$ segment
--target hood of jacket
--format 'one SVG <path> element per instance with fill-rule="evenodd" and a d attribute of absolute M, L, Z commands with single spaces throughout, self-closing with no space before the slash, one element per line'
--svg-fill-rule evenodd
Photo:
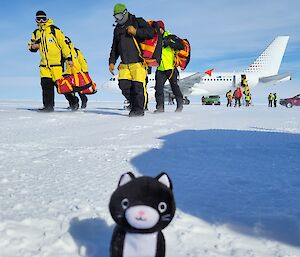
<path fill-rule="evenodd" d="M 48 27 L 52 25 L 54 24 L 52 23 L 54 23 L 52 19 L 49 18 L 46 23 L 38 24 L 37 25 L 39 29 L 44 30 Z"/>

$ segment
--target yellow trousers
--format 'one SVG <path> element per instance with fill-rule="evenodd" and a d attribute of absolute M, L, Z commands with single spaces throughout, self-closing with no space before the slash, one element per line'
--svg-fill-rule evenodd
<path fill-rule="evenodd" d="M 63 66 L 53 66 L 49 68 L 50 67 L 44 66 L 40 66 L 40 77 L 43 78 L 51 78 L 54 82 L 62 77 L 63 72 L 62 67 Z"/>

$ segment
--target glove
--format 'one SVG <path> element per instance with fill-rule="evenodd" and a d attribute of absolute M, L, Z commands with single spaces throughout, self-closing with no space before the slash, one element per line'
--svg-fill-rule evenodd
<path fill-rule="evenodd" d="M 109 64 L 109 69 L 110 73 L 114 76 L 115 75 L 114 72 L 114 66 L 116 66 L 112 63 Z"/>
<path fill-rule="evenodd" d="M 127 33 L 130 35 L 135 36 L 136 35 L 136 31 L 138 31 L 134 28 L 136 27 L 134 27 L 131 25 L 127 27 Z"/>
<path fill-rule="evenodd" d="M 169 46 L 170 46 L 170 39 L 169 38 L 165 38 L 164 40 L 163 38 L 163 47 L 165 47 L 165 48 Z"/>

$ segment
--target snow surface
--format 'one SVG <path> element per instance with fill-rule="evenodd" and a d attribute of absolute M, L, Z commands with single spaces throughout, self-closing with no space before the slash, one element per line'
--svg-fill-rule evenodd
<path fill-rule="evenodd" d="M 156 115 L 148 111 L 144 117 L 129 118 L 119 102 L 89 102 L 87 110 L 73 113 L 64 109 L 66 102 L 58 102 L 55 113 L 39 113 L 26 109 L 40 107 L 40 102 L 5 101 L 0 103 L 0 257 L 108 257 L 110 239 L 114 225 L 108 209 L 109 196 L 115 190 L 121 173 L 132 171 L 137 175 L 157 176 L 162 170 L 169 174 L 173 182 L 177 208 L 175 219 L 163 232 L 166 239 L 167 257 L 184 257 L 188 256 L 223 257 L 231 256 L 246 257 L 300 257 L 300 108 L 288 109 L 280 106 L 272 109 L 265 106 L 230 108 L 223 106 L 207 106 L 195 105 L 185 106 L 183 113 L 174 113 L 174 106 L 166 106 L 166 113 Z"/>

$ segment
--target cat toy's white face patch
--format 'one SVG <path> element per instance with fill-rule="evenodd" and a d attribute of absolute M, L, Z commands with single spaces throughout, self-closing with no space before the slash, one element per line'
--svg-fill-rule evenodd
<path fill-rule="evenodd" d="M 139 229 L 149 229 L 153 227 L 158 223 L 160 216 L 156 209 L 153 208 L 148 206 L 142 205 L 138 205 L 136 206 L 130 207 L 126 210 L 125 215 L 127 222 L 133 227 Z"/>

